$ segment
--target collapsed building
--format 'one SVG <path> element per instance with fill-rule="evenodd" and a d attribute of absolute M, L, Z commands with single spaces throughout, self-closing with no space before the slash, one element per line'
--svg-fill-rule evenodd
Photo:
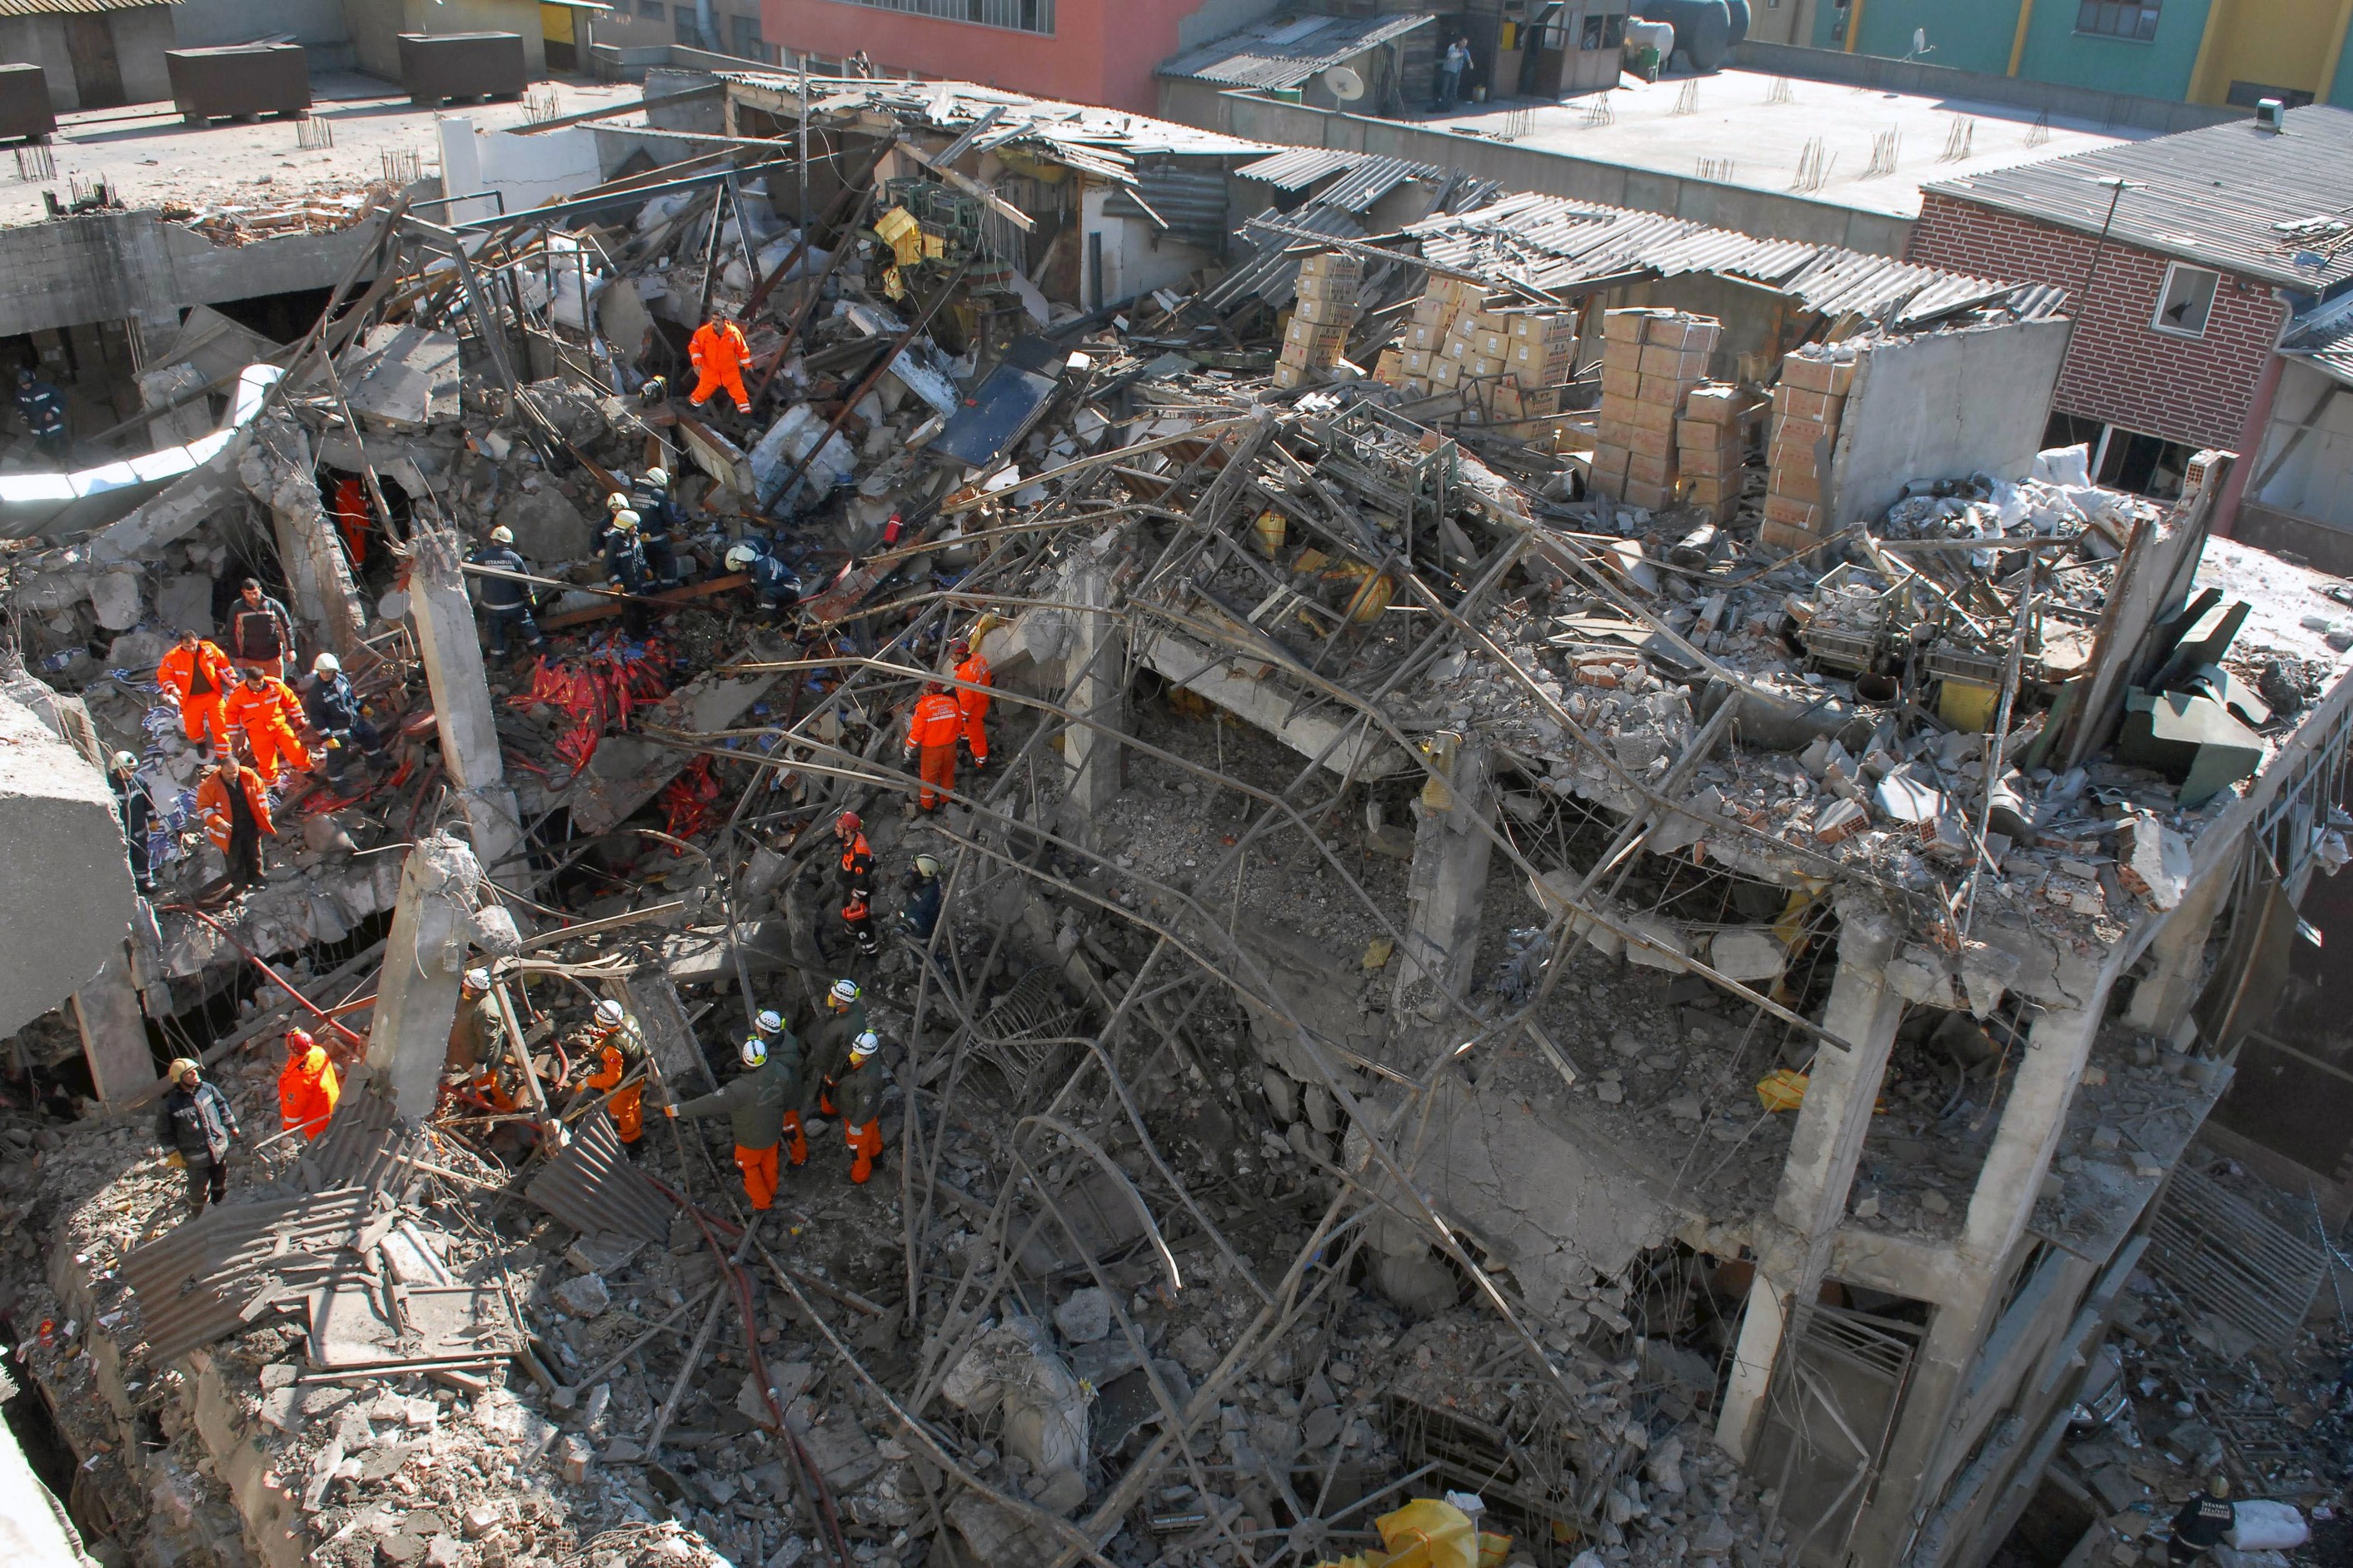
<path fill-rule="evenodd" d="M 17 1354 L 77 1460 L 69 1498 L 96 1552 L 268 1562 L 1312 1563 L 1371 1552 L 1400 1503 L 1440 1497 L 1531 1563 L 1984 1563 L 2069 1454 L 2085 1549 L 2148 1537 L 2201 1468 L 2306 1502 L 2330 1493 L 2216 1415 L 2170 1473 L 2070 1438 L 2106 1334 L 2233 1296 L 2179 1205 L 2247 1208 L 2191 1152 L 2313 873 L 2344 863 L 2346 585 L 2211 533 L 2226 452 L 2163 508 L 2090 485 L 2079 450 L 2037 451 L 2066 331 L 2062 293 L 1469 183 L 1445 170 L 1257 144 L 970 87 L 744 74 L 691 90 L 702 153 L 658 163 L 643 128 L 614 129 L 603 182 L 527 209 L 444 224 L 392 193 L 311 339 L 179 464 L 134 485 L 29 497 L 8 570 L 22 668 L 10 680 L 9 890 L 43 917 L 0 973 L 26 1086 L 81 1117 L 0 1127 Z M 381 765 L 281 784 L 262 884 L 230 895 L 194 808 L 198 760 L 152 670 L 248 571 L 285 590 L 308 650 L 335 653 L 375 718 Z M 766 1221 L 689 1122 L 628 1135 L 582 1072 L 578 1027 L 607 998 L 639 1020 L 659 1099 L 715 1089 L 760 1008 L 802 1025 L 848 974 L 885 1044 L 882 1179 L 853 1186 L 829 1121 Z M 260 1145 L 195 1220 L 147 1135 L 164 1055 L 204 1058 Z M 937 812 L 915 810 L 906 712 L 962 637 L 993 670 L 986 741 Z M 888 884 L 923 854 L 939 863 L 945 915 L 862 957 L 829 896 L 842 810 L 860 812 Z M 655 467 L 672 475 L 687 584 L 617 593 L 598 546 L 606 500 Z M 343 1065 L 343 1102 L 315 1142 L 269 1137 L 276 1041 L 300 1024 Z M 511 531 L 547 647 L 486 654 L 467 587 L 491 529 Z M 462 971 L 495 974 L 503 1100 L 445 1082 Z M 685 333 L 718 310 L 744 324 L 753 414 L 687 400 Z M 100 767 L 127 749 L 154 818 L 135 899 Z M 2320 1285 L 2269 1289 L 2253 1330 L 2286 1344 Z M 745 542 L 786 571 L 758 592 L 728 560 Z"/>

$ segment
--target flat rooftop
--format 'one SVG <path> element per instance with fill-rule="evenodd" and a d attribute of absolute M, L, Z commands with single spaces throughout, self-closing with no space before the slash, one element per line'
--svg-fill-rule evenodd
<path fill-rule="evenodd" d="M 88 183 L 103 178 L 131 209 L 151 209 L 174 202 L 202 209 L 235 204 L 259 209 L 290 207 L 305 199 L 344 195 L 396 176 L 387 155 L 415 154 L 417 174 L 437 174 L 440 166 L 436 121 L 444 115 L 460 115 L 485 128 L 511 128 L 528 119 L 522 101 L 459 105 L 438 111 L 412 105 L 406 92 L 382 79 L 354 73 L 314 73 L 312 120 L 332 128 L 332 145 L 316 149 L 302 147 L 299 122 L 271 118 L 250 123 L 220 121 L 204 131 L 189 127 L 168 100 L 62 114 L 51 144 L 55 178 L 0 184 L 0 226 L 44 220 L 43 189 L 69 200 L 76 176 Z M 534 93 L 554 92 L 564 113 L 639 98 L 639 87 L 554 81 L 533 84 Z"/>
<path fill-rule="evenodd" d="M 1921 184 L 2147 138 L 2153 133 L 2042 115 L 2013 106 L 1726 69 L 1711 75 L 1664 78 L 1653 85 L 1627 75 L 1607 98 L 1609 122 L 1591 123 L 1599 92 L 1563 100 L 1513 99 L 1468 107 L 1468 113 L 1417 117 L 1422 122 L 1572 156 L 1777 193 L 1796 194 L 1866 212 L 1912 218 L 1922 209 Z M 1893 171 L 1875 160 L 1882 137 L 1894 136 Z M 1810 187 L 1799 173 L 1809 163 L 1820 166 L 1820 184 Z"/>

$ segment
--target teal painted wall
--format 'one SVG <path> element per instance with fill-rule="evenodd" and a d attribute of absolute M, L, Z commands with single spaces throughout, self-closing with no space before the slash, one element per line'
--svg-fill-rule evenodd
<path fill-rule="evenodd" d="M 2327 97 L 2327 101 L 2341 108 L 2353 108 L 2353 37 L 2348 37 L 2348 46 L 2340 55 L 2336 79 Z"/>
<path fill-rule="evenodd" d="M 2165 0 L 2154 40 L 2145 43 L 2074 33 L 2077 0 L 2038 0 L 2019 75 L 2039 80 L 2174 100 L 2186 100 L 2212 0 Z"/>
<path fill-rule="evenodd" d="M 1858 52 L 1900 58 L 1911 50 L 1915 29 L 1925 28 L 1932 49 L 1923 63 L 1943 68 L 1998 74 L 2006 72 L 2017 19 L 2019 0 L 1864 0 L 1863 20 L 1858 43 Z M 2063 3 L 2059 0 L 2042 0 L 2046 5 Z"/>
<path fill-rule="evenodd" d="M 1824 1 L 1816 7 L 1812 43 L 1814 47 L 1843 51 L 1843 32 L 1848 12 Z"/>

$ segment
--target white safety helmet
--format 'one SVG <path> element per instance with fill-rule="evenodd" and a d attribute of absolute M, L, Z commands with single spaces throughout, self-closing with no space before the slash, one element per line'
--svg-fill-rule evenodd
<path fill-rule="evenodd" d="M 755 1069 L 765 1066 L 768 1059 L 768 1049 L 765 1042 L 757 1033 L 745 1037 L 739 1049 L 739 1058 L 744 1067 L 748 1069 Z"/>
<path fill-rule="evenodd" d="M 729 570 L 740 572 L 747 570 L 752 563 L 759 558 L 761 552 L 754 545 L 745 542 L 732 546 L 726 553 L 725 563 Z"/>
<path fill-rule="evenodd" d="M 342 667 L 339 658 L 332 653 L 322 653 L 313 660 L 313 672 L 322 676 L 333 676 L 341 673 Z"/>
<path fill-rule="evenodd" d="M 939 875 L 941 868 L 940 863 L 936 858 L 927 853 L 921 853 L 914 858 L 913 866 L 918 873 L 927 879 L 935 878 Z"/>
<path fill-rule="evenodd" d="M 608 493 L 606 500 L 609 510 L 617 513 L 629 509 L 629 497 L 624 492 L 617 490 Z"/>
<path fill-rule="evenodd" d="M 126 773 L 136 771 L 139 760 L 136 754 L 128 751 L 120 751 L 113 754 L 112 763 L 115 771 Z"/>
<path fill-rule="evenodd" d="M 515 538 L 511 528 L 502 525 L 493 527 L 490 536 L 491 542 L 501 545 L 511 545 Z"/>
<path fill-rule="evenodd" d="M 486 992 L 491 988 L 491 977 L 488 968 L 478 966 L 466 971 L 461 979 L 463 988 L 476 992 Z"/>
<path fill-rule="evenodd" d="M 608 998 L 598 1001 L 594 1011 L 596 1022 L 608 1026 L 616 1026 L 622 1023 L 625 1016 L 623 1007 L 617 1000 Z"/>
<path fill-rule="evenodd" d="M 857 983 L 849 979 L 844 978 L 835 981 L 829 989 L 828 996 L 833 1002 L 844 1007 L 858 1002 L 862 993 Z"/>
<path fill-rule="evenodd" d="M 638 530 L 641 521 L 639 514 L 633 510 L 625 508 L 613 512 L 613 522 L 616 527 L 628 531 L 634 531 Z"/>
<path fill-rule="evenodd" d="M 861 1062 L 876 1054 L 880 1047 L 879 1036 L 871 1030 L 861 1033 L 853 1042 L 849 1055 L 853 1063 Z"/>
<path fill-rule="evenodd" d="M 646 470 L 644 477 L 646 481 L 659 488 L 668 488 L 670 477 L 665 469 L 656 467 Z"/>
<path fill-rule="evenodd" d="M 764 1034 L 780 1033 L 785 1027 L 784 1018 L 773 1008 L 760 1011 L 754 1020 L 755 1028 Z"/>

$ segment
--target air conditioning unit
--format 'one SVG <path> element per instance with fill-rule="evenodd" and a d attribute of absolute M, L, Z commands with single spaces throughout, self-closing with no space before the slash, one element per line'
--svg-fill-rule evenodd
<path fill-rule="evenodd" d="M 2258 100 L 2255 110 L 2255 121 L 2258 127 L 2269 132 L 2279 132 L 2284 131 L 2284 104 L 2282 100 L 2266 98 Z"/>

